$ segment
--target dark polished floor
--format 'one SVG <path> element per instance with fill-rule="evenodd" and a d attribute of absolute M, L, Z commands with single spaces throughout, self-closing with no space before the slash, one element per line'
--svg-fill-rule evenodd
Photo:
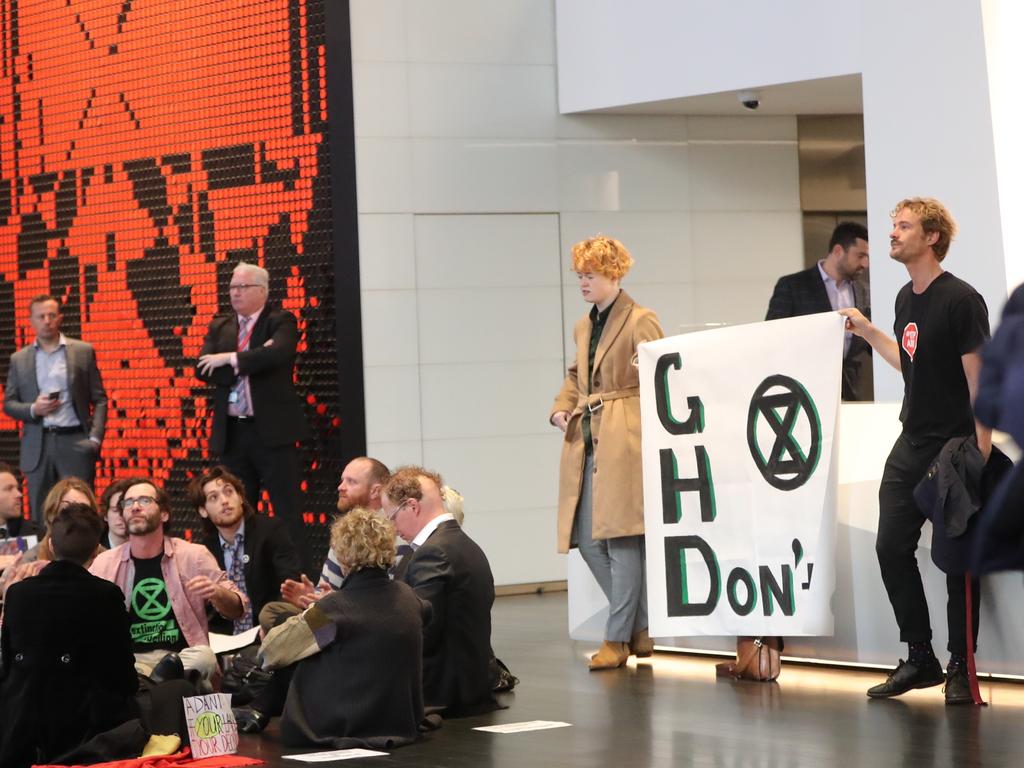
<path fill-rule="evenodd" d="M 584 660 L 590 647 L 567 640 L 566 594 L 553 595 L 498 598 L 494 611 L 494 649 L 521 681 L 506 710 L 479 717 L 449 721 L 423 742 L 396 750 L 388 756 L 347 761 L 345 766 L 489 768 L 528 766 L 579 766 L 587 768 L 631 768 L 637 766 L 710 766 L 720 768 L 798 768 L 822 766 L 944 768 L 1024 766 L 1024 685 L 1005 683 L 983 685 L 983 696 L 992 706 L 945 708 L 940 688 L 914 692 L 895 700 L 869 701 L 863 692 L 884 674 L 785 665 L 778 684 L 738 683 L 715 680 L 714 660 L 666 653 L 612 672 L 589 673 Z M 261 736 L 243 736 L 239 752 L 292 768 L 303 763 L 280 759 L 275 723 Z M 503 735 L 472 731 L 474 726 L 542 719 L 572 722 L 571 728 Z"/>

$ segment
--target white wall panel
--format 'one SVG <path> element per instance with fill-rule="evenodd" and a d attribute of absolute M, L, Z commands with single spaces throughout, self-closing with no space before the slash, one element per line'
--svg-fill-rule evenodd
<path fill-rule="evenodd" d="M 407 59 L 405 0 L 350 0 L 350 18 L 353 61 L 403 61 Z"/>
<path fill-rule="evenodd" d="M 733 281 L 768 280 L 774 282 L 781 275 L 803 269 L 802 213 L 796 209 L 778 212 L 748 211 L 696 211 L 691 214 L 692 254 L 694 265 L 694 279 L 699 284 Z"/>
<path fill-rule="evenodd" d="M 357 138 L 355 142 L 357 195 L 357 206 L 360 213 L 392 213 L 412 211 L 412 142 L 407 139 L 391 138 Z"/>
<path fill-rule="evenodd" d="M 541 433 L 547 428 L 547 415 L 564 376 L 560 361 L 514 362 L 421 366 L 423 439 L 451 439 L 467 437 L 516 436 Z"/>
<path fill-rule="evenodd" d="M 423 446 L 424 461 L 429 467 L 442 468 L 446 482 L 460 491 L 465 498 L 467 515 L 502 513 L 511 510 L 535 507 L 549 508 L 554 512 L 557 502 L 558 466 L 563 434 L 554 427 L 545 426 L 542 419 L 540 423 L 542 434 L 449 440 L 425 440 Z"/>
<path fill-rule="evenodd" d="M 704 142 L 690 144 L 690 192 L 693 211 L 721 210 L 744 211 L 775 210 L 799 210 L 799 180 L 797 146 L 795 142 L 754 144 L 742 142 L 711 143 Z"/>
<path fill-rule="evenodd" d="M 356 137 L 407 137 L 410 132 L 408 65 L 403 62 L 363 62 L 353 61 L 353 89 L 354 129 Z M 387 98 L 381 98 L 381 94 L 387 94 Z"/>
<path fill-rule="evenodd" d="M 555 64 L 554 7 L 551 0 L 516 0 L 512 3 L 501 0 L 406 0 L 409 58 L 413 61 L 476 63 Z"/>
<path fill-rule="evenodd" d="M 360 286 L 364 290 L 401 289 L 414 289 L 416 285 L 416 273 L 414 219 L 413 214 L 359 214 Z"/>
<path fill-rule="evenodd" d="M 550 508 L 530 508 L 470 517 L 468 512 L 464 529 L 487 552 L 496 584 L 513 584 L 522 581 L 523 569 L 528 569 L 531 581 L 566 580 L 566 557 L 557 553 L 555 510 Z M 495 654 L 501 655 L 501 637 L 494 637 Z"/>
<path fill-rule="evenodd" d="M 536 286 L 560 286 L 562 277 L 559 268 L 559 216 L 551 214 L 526 214 L 522 215 L 436 215 L 415 217 L 417 283 L 422 289 Z"/>
<path fill-rule="evenodd" d="M 419 363 L 417 312 L 418 296 L 415 290 L 387 291 L 364 291 L 361 294 L 364 366 L 380 366 L 415 365 Z"/>
<path fill-rule="evenodd" d="M 420 413 L 420 369 L 417 365 L 398 366 L 364 367 L 364 382 L 366 393 L 367 443 L 375 443 L 421 440 Z"/>
<path fill-rule="evenodd" d="M 421 338 L 421 361 L 424 365 L 452 363 L 541 360 L 561 361 L 562 353 L 560 333 L 561 313 L 558 286 L 472 289 L 420 290 L 419 323 Z"/>
<path fill-rule="evenodd" d="M 413 204 L 417 213 L 502 212 L 549 212 L 557 210 L 556 162 L 558 154 L 553 141 L 495 139 L 489 140 L 460 140 L 416 139 L 415 143 L 413 175 L 414 187 Z"/>
<path fill-rule="evenodd" d="M 423 465 L 423 453 L 421 440 L 413 441 L 383 442 L 368 442 L 367 447 L 367 455 L 381 461 L 392 470 L 402 465 Z"/>
<path fill-rule="evenodd" d="M 636 143 L 629 141 L 567 141 L 560 144 L 557 158 L 559 178 L 559 211 L 635 210 L 640 211 L 684 210 L 689 207 L 688 163 L 686 142 Z"/>
<path fill-rule="evenodd" d="M 549 139 L 554 137 L 556 114 L 555 72 L 554 66 L 449 64 L 413 64 L 409 69 L 411 126 L 413 135 L 420 137 L 450 138 L 530 138 Z"/>

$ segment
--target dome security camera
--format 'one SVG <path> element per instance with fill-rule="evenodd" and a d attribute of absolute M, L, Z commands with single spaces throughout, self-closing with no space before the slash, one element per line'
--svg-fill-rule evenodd
<path fill-rule="evenodd" d="M 760 105 L 760 101 L 759 94 L 754 91 L 740 91 L 737 95 L 739 101 L 745 109 L 753 111 L 758 109 Z"/>

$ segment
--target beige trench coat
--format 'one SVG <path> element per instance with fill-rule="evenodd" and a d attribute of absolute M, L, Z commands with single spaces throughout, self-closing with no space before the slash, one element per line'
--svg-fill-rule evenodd
<path fill-rule="evenodd" d="M 581 488 L 585 454 L 581 416 L 588 406 L 592 408 L 591 425 L 594 447 L 593 508 L 593 539 L 604 539 L 644 534 L 639 385 L 638 370 L 634 363 L 638 345 L 646 341 L 662 338 L 664 334 L 654 311 L 637 305 L 623 290 L 613 306 L 599 341 L 595 356 L 593 382 L 589 380 L 589 348 L 592 325 L 588 313 L 576 323 L 573 334 L 576 346 L 576 360 L 568 367 L 568 374 L 552 408 L 551 416 L 560 411 L 570 411 L 561 457 L 558 520 L 558 551 L 564 553 L 570 550 L 573 524 Z"/>

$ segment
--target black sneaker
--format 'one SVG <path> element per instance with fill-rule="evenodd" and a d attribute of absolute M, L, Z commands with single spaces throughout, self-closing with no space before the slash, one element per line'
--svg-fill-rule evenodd
<path fill-rule="evenodd" d="M 919 666 L 901 659 L 896 669 L 892 672 L 884 683 L 874 686 L 867 691 L 868 696 L 874 698 L 886 698 L 898 696 L 910 690 L 931 687 L 942 684 L 946 679 L 940 664 L 936 658 L 932 658 L 929 662 Z"/>
<path fill-rule="evenodd" d="M 944 689 L 946 705 L 954 705 L 973 704 L 974 702 L 966 666 L 961 664 L 950 668 L 947 673 L 947 679 Z"/>
<path fill-rule="evenodd" d="M 251 707 L 239 707 L 232 710 L 239 732 L 246 734 L 257 734 L 262 732 L 268 725 L 271 718 L 259 711 Z"/>

